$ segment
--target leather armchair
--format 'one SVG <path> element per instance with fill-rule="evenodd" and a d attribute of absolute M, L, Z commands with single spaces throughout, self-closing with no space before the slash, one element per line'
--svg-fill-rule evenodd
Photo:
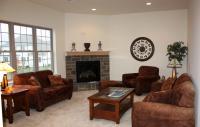
<path fill-rule="evenodd" d="M 124 87 L 124 86 L 121 81 L 109 80 L 102 80 L 100 81 L 99 82 L 99 88 L 98 86 L 99 91 L 100 91 L 109 87 Z"/>
<path fill-rule="evenodd" d="M 193 86 L 193 84 L 190 78 L 188 78 L 189 76 L 184 74 L 177 79 L 173 88 L 165 91 L 153 92 L 148 95 L 143 101 L 144 102 L 135 102 L 132 110 L 132 127 L 195 127 L 194 106 L 194 100 L 195 94 Z"/>
<path fill-rule="evenodd" d="M 157 81 L 159 79 L 160 79 L 159 73 L 159 69 L 157 67 L 149 66 L 141 66 L 138 73 L 130 73 L 124 74 L 122 75 L 122 79 L 123 85 L 124 83 L 126 87 L 135 88 L 135 92 L 137 95 L 141 95 L 143 93 L 150 92 L 151 88 L 151 86 L 152 82 Z"/>

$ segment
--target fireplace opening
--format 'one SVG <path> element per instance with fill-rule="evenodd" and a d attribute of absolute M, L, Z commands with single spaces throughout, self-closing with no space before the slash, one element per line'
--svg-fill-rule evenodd
<path fill-rule="evenodd" d="M 85 82 L 100 81 L 100 61 L 76 61 L 76 72 L 77 82 Z"/>

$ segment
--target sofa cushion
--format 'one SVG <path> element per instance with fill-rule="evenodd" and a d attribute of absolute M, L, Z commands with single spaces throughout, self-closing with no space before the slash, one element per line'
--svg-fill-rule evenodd
<path fill-rule="evenodd" d="M 157 120 L 159 122 L 165 121 L 165 120 L 169 122 L 170 121 L 176 121 L 174 122 L 180 121 L 191 120 L 193 113 L 192 114 L 193 109 L 181 108 L 177 106 L 168 104 L 157 103 L 149 102 L 135 102 L 134 105 L 133 112 L 134 117 L 139 119 L 140 120 L 149 120 L 149 123 L 152 120 Z M 148 127 L 148 123 L 147 126 L 143 126 L 146 127 Z M 153 127 L 157 127 L 159 126 L 155 126 Z M 187 126 L 183 126 L 181 127 L 185 127 Z M 164 126 L 166 127 L 166 125 Z M 169 125 L 168 127 L 170 127 Z"/>
<path fill-rule="evenodd" d="M 29 83 L 32 85 L 37 86 L 41 86 L 40 82 L 38 80 L 35 76 L 31 76 L 29 79 Z"/>
<path fill-rule="evenodd" d="M 180 76 L 177 80 L 176 80 L 174 85 L 173 88 L 174 89 L 178 88 L 179 86 L 180 88 L 181 83 L 185 82 L 186 81 L 191 81 L 192 83 L 192 80 L 190 76 L 186 73 L 185 73 L 181 75 Z"/>
<path fill-rule="evenodd" d="M 61 75 L 48 75 L 49 80 L 51 84 L 51 86 L 58 85 L 63 85 L 64 83 L 62 77 L 61 79 Z"/>
<path fill-rule="evenodd" d="M 193 108 L 194 106 L 194 89 L 192 85 L 193 85 L 191 81 L 186 81 L 178 85 L 181 86 L 175 89 L 173 89 L 172 98 L 172 104 L 173 104 L 183 107 Z"/>
<path fill-rule="evenodd" d="M 41 71 L 35 72 L 35 75 L 36 77 L 39 81 L 43 88 L 44 87 L 45 89 L 45 87 L 49 87 L 50 86 L 50 82 L 48 78 L 48 75 L 53 75 L 53 72 L 49 70 L 45 70 Z"/>
<path fill-rule="evenodd" d="M 67 85 L 56 85 L 58 86 L 54 86 L 48 87 L 43 89 L 44 95 L 44 99 L 46 100 L 51 99 L 58 96 L 64 94 L 62 93 L 67 93 L 68 89 L 69 89 Z"/>
<path fill-rule="evenodd" d="M 176 79 L 172 78 L 169 77 L 168 79 L 164 81 L 161 87 L 161 92 L 163 90 L 167 90 L 172 89 L 172 88 L 174 84 L 175 80 Z"/>

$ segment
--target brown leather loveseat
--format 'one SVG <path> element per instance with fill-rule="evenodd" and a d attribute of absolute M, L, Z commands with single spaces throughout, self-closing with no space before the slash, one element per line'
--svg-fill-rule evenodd
<path fill-rule="evenodd" d="M 172 88 L 168 90 L 150 93 L 144 100 L 143 102 L 138 102 L 134 103 L 133 109 L 132 112 L 132 127 L 195 127 L 194 106 L 194 100 L 195 94 L 192 81 L 190 77 L 186 74 L 182 74 L 175 82 Z"/>
<path fill-rule="evenodd" d="M 55 86 L 51 86 L 48 76 L 49 75 L 53 75 L 53 72 L 49 70 L 45 70 L 41 71 L 33 72 L 17 74 L 14 77 L 14 83 L 13 87 L 16 88 L 24 88 L 29 89 L 29 96 L 30 106 L 31 108 L 35 108 L 36 110 L 41 111 L 46 107 L 59 101 L 66 99 L 71 99 L 72 95 L 73 87 L 73 83 L 72 79 L 67 79 L 69 80 L 63 79 L 62 79 L 64 84 Z M 40 85 L 41 86 L 31 84 L 29 78 L 30 80 L 31 76 L 33 76 L 39 81 Z M 20 101 L 19 99 L 18 101 Z M 17 102 L 16 103 L 17 105 Z"/>

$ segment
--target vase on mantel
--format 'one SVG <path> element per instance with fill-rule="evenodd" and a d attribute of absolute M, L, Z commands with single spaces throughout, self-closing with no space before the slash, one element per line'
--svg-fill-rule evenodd
<path fill-rule="evenodd" d="M 102 45 L 101 41 L 99 41 L 98 46 L 98 51 L 102 51 Z"/>
<path fill-rule="evenodd" d="M 84 43 L 85 51 L 90 51 L 89 46 L 90 48 L 90 43 Z"/>
<path fill-rule="evenodd" d="M 76 51 L 75 46 L 75 42 L 73 42 L 72 45 L 72 50 L 71 48 L 72 53 L 74 51 Z"/>

